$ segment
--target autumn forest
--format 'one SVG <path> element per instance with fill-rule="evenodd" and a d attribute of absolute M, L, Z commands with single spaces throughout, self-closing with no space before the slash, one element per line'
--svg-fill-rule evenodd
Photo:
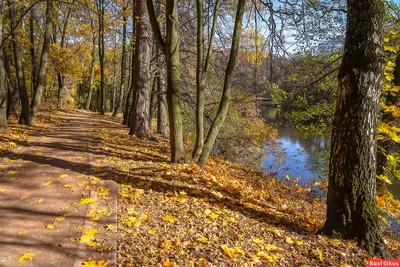
<path fill-rule="evenodd" d="M 399 264 L 400 246 L 400 2 L 393 0 L 234 0 L 0 0 L 0 266 L 101 266 L 203 266 L 379 266 L 384 263 Z"/>

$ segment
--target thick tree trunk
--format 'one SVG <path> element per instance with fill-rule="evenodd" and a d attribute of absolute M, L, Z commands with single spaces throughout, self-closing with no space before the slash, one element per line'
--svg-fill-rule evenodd
<path fill-rule="evenodd" d="M 121 111 L 121 107 L 123 102 L 125 87 L 126 66 L 126 41 L 127 21 L 126 11 L 127 9 L 127 4 L 123 9 L 123 30 L 122 39 L 123 37 L 122 44 L 121 67 L 121 77 L 119 94 L 116 100 L 115 111 L 114 109 L 113 117 L 116 117 Z"/>
<path fill-rule="evenodd" d="M 348 11 L 347 30 L 344 55 L 338 77 L 339 84 L 338 93 L 338 99 L 333 124 L 330 162 L 329 167 L 329 181 L 327 219 L 321 232 L 327 235 L 349 239 L 356 238 L 363 244 L 368 252 L 379 257 L 388 257 L 389 255 L 379 232 L 376 203 L 376 150 L 377 124 L 381 86 L 383 79 L 384 56 L 383 47 L 383 26 L 385 14 L 384 2 L 380 0 L 348 0 Z"/>
<path fill-rule="evenodd" d="M 40 63 L 38 79 L 37 84 L 32 101 L 31 110 L 31 123 L 34 124 L 37 117 L 38 112 L 40 105 L 42 97 L 46 84 L 46 79 L 47 67 L 49 59 L 50 38 L 52 33 L 53 15 L 53 5 L 52 0 L 46 0 L 46 22 L 44 39 L 42 53 Z"/>
<path fill-rule="evenodd" d="M 163 61 L 162 57 L 160 57 L 156 60 L 158 60 L 158 73 L 156 81 L 157 85 L 157 133 L 163 136 L 164 137 L 166 137 L 168 133 L 167 126 L 168 128 L 167 121 L 167 111 L 166 94 L 165 71 L 165 66 L 162 61 Z"/>
<path fill-rule="evenodd" d="M 17 74 L 17 81 L 20 94 L 22 108 L 20 117 L 19 122 L 20 124 L 29 125 L 30 123 L 30 112 L 29 99 L 26 88 L 24 71 L 23 67 L 22 56 L 20 49 L 20 44 L 18 31 L 16 14 L 15 5 L 16 5 L 15 0 L 8 0 L 9 10 L 9 14 L 11 22 L 12 35 L 14 54 L 15 62 L 15 66 Z"/>
<path fill-rule="evenodd" d="M 131 114 L 130 134 L 134 134 L 139 138 L 151 138 L 151 131 L 149 123 L 150 109 L 150 67 L 152 38 L 151 37 L 151 28 L 145 0 L 136 0 L 136 6 L 140 18 L 137 24 L 136 29 L 137 29 L 135 53 L 135 66 L 134 66 L 138 73 L 135 77 L 133 85 L 135 89 Z"/>
<path fill-rule="evenodd" d="M 1 46 L 0 49 L 0 134 L 8 134 L 7 115 L 7 99 L 6 78 L 4 65 L 3 46 Z M 3 38 L 3 33 L 2 35 L 3 29 L 3 0 L 0 0 L 0 40 L 4 39 Z"/>
<path fill-rule="evenodd" d="M 241 34 L 242 22 L 243 15 L 245 6 L 245 0 L 239 0 L 237 10 L 235 21 L 235 25 L 232 40 L 232 44 L 229 61 L 227 67 L 225 76 L 223 92 L 218 111 L 214 120 L 212 123 L 209 131 L 202 151 L 198 161 L 198 165 L 204 165 L 208 158 L 216 139 L 219 132 L 224 123 L 229 106 L 231 96 L 233 75 L 236 62 Z"/>
<path fill-rule="evenodd" d="M 134 68 L 135 60 L 135 51 L 132 47 L 131 57 L 131 61 L 130 64 L 131 68 L 130 75 L 130 82 L 129 89 L 127 94 L 124 112 L 123 117 L 123 125 L 127 125 L 129 128 L 130 124 L 130 117 L 132 108 L 132 104 L 133 100 L 134 90 L 133 86 L 136 72 Z M 136 36 L 135 27 L 135 23 L 133 23 L 132 36 L 132 44 L 136 43 L 133 41 Z M 133 21 L 135 21 L 135 13 L 131 16 L 133 17 Z"/>

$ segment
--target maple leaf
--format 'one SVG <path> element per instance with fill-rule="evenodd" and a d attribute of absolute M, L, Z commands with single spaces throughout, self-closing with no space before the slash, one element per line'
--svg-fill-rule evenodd
<path fill-rule="evenodd" d="M 108 265 L 109 261 L 104 259 L 97 262 L 92 260 L 87 261 L 82 264 L 82 267 L 106 267 Z"/>
<path fill-rule="evenodd" d="M 79 239 L 80 243 L 84 243 L 90 246 L 93 245 L 93 241 L 95 238 L 94 234 L 95 235 L 99 230 L 98 229 L 90 228 L 84 234 L 83 233 Z"/>
<path fill-rule="evenodd" d="M 67 174 L 62 174 L 58 177 L 62 178 L 66 178 L 70 176 Z"/>
<path fill-rule="evenodd" d="M 25 254 L 18 258 L 18 261 L 21 263 L 26 262 L 24 261 L 28 260 L 32 261 L 32 258 L 36 256 L 35 255 L 34 253 L 28 253 L 26 254 Z"/>
<path fill-rule="evenodd" d="M 285 239 L 285 242 L 289 244 L 294 244 L 295 242 L 296 241 L 292 241 L 294 240 L 289 236 L 288 235 Z"/>

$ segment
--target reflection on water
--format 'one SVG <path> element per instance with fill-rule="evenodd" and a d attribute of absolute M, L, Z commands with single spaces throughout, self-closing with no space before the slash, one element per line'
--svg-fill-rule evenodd
<path fill-rule="evenodd" d="M 283 157 L 278 157 L 271 155 L 263 159 L 263 168 L 269 173 L 275 173 L 276 177 L 284 180 L 286 175 L 288 175 L 292 178 L 298 177 L 300 185 L 309 185 L 313 183 L 315 179 L 327 177 L 328 161 L 326 153 L 329 148 L 329 138 L 325 137 L 310 136 L 306 139 L 303 133 L 298 130 L 297 128 L 288 126 L 281 126 L 277 124 L 278 136 L 278 140 L 281 144 L 281 149 L 285 152 Z M 275 108 L 269 108 L 263 111 L 263 116 L 272 122 L 276 122 L 276 116 L 279 109 Z M 396 199 L 400 200 L 400 182 L 395 180 L 392 185 L 386 186 Z M 393 218 L 392 223 L 392 229 L 400 229 L 400 225 Z"/>
<path fill-rule="evenodd" d="M 325 159 L 326 155 L 327 138 L 323 137 L 311 137 L 305 138 L 303 133 L 294 127 L 284 126 L 278 126 L 278 137 L 277 141 L 281 143 L 281 148 L 285 153 L 285 157 L 282 158 L 274 157 L 274 155 L 269 155 L 263 162 L 263 168 L 270 172 L 275 173 L 277 178 L 284 178 L 287 174 L 292 178 L 296 177 L 300 178 L 299 183 L 302 184 L 306 183 L 313 179 L 326 176 L 325 174 L 327 166 Z"/>

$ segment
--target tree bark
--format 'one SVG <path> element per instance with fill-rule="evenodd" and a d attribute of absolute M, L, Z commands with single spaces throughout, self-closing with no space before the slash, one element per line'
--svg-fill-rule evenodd
<path fill-rule="evenodd" d="M 19 124 L 30 125 L 30 112 L 29 99 L 26 88 L 24 70 L 22 60 L 22 56 L 20 48 L 20 43 L 17 25 L 17 22 L 15 6 L 15 0 L 8 0 L 9 10 L 9 14 L 11 22 L 12 35 L 14 55 L 15 61 L 15 66 L 17 74 L 17 80 L 18 88 L 20 93 L 21 103 L 22 108 L 21 113 L 19 120 Z"/>
<path fill-rule="evenodd" d="M 50 40 L 52 31 L 53 17 L 53 5 L 52 0 L 46 0 L 46 22 L 44 39 L 42 53 L 40 63 L 38 79 L 37 84 L 32 101 L 31 108 L 31 123 L 34 124 L 36 120 L 41 101 L 42 97 L 46 84 L 46 79 L 47 67 L 49 59 Z"/>
<path fill-rule="evenodd" d="M 211 125 L 202 151 L 199 158 L 198 163 L 200 165 L 204 165 L 208 158 L 216 139 L 219 132 L 224 123 L 229 106 L 230 98 L 231 100 L 232 83 L 235 65 L 238 52 L 240 38 L 241 36 L 242 20 L 245 7 L 245 0 L 239 0 L 237 10 L 235 21 L 234 31 L 233 33 L 231 50 L 229 60 L 226 71 L 224 82 L 224 86 L 221 100 L 219 106 L 218 111 Z"/>
<path fill-rule="evenodd" d="M 167 130 L 167 111 L 166 94 L 165 71 L 165 66 L 162 61 L 163 61 L 162 57 L 160 55 L 158 59 L 157 58 L 158 64 L 158 73 L 156 81 L 157 85 L 157 133 L 163 136 L 164 137 L 166 137 L 168 133 Z"/>
<path fill-rule="evenodd" d="M 348 0 L 348 13 L 346 38 L 344 54 L 338 77 L 339 84 L 337 105 L 333 123 L 330 161 L 329 166 L 329 183 L 328 194 L 327 219 L 321 232 L 326 235 L 348 239 L 357 238 L 360 244 L 364 244 L 367 251 L 373 255 L 384 258 L 390 257 L 380 233 L 378 224 L 376 202 L 376 150 L 377 124 L 384 63 L 383 40 L 383 26 L 385 15 L 385 9 L 383 1 L 379 0 Z"/>
<path fill-rule="evenodd" d="M 0 134 L 8 134 L 7 115 L 7 99 L 6 78 L 4 65 L 3 46 L 1 46 L 0 49 Z M 4 39 L 3 38 L 3 0 L 0 0 L 0 40 Z"/>
<path fill-rule="evenodd" d="M 85 107 L 85 110 L 89 111 L 90 109 L 91 100 L 93 92 L 94 77 L 95 73 L 94 71 L 95 61 L 95 53 L 96 39 L 93 26 L 93 21 L 91 17 L 92 40 L 92 44 L 91 59 L 89 85 L 89 89 L 88 96 Z"/>
<path fill-rule="evenodd" d="M 135 89 L 135 93 L 133 99 L 133 103 L 131 113 L 131 117 L 130 134 L 134 134 L 139 138 L 151 138 L 151 131 L 149 123 L 150 109 L 150 67 L 152 38 L 151 37 L 151 27 L 148 13 L 146 7 L 146 0 L 136 0 L 136 6 L 140 18 L 136 27 L 137 31 L 135 53 L 135 66 L 134 66 L 138 73 L 135 77 L 133 85 Z"/>

